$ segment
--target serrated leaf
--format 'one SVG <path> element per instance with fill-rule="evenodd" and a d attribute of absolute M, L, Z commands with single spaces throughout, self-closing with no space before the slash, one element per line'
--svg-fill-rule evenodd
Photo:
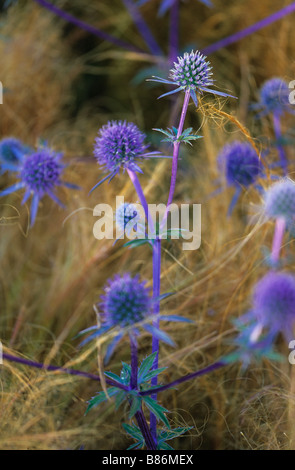
<path fill-rule="evenodd" d="M 126 423 L 123 423 L 122 425 L 124 429 L 130 436 L 139 441 L 143 441 L 143 437 L 141 432 L 139 428 L 135 425 L 130 425 Z"/>
<path fill-rule="evenodd" d="M 105 392 L 101 391 L 96 396 L 89 400 L 87 409 L 86 410 L 85 415 L 93 408 L 97 406 L 102 403 L 108 399 Z M 109 397 L 111 397 L 115 395 L 118 391 L 119 390 L 115 387 L 112 387 L 107 390 L 107 392 Z"/>
<path fill-rule="evenodd" d="M 111 379 L 122 384 L 125 384 L 123 379 L 116 374 L 111 372 L 111 371 L 107 372 L 104 372 L 105 376 L 106 376 Z"/>
<path fill-rule="evenodd" d="M 138 380 L 140 384 L 140 382 L 144 375 L 146 373 L 151 369 L 153 365 L 158 352 L 157 351 L 153 353 L 145 358 L 142 362 L 138 371 Z"/>
<path fill-rule="evenodd" d="M 166 367 L 162 367 L 164 368 L 159 368 L 149 372 L 147 372 L 143 379 L 144 379 L 145 383 L 146 382 L 152 379 L 152 378 L 157 376 L 165 370 L 168 368 Z"/>
<path fill-rule="evenodd" d="M 168 429 L 170 429 L 169 421 L 168 420 L 164 413 L 169 411 L 163 407 L 150 397 L 146 396 L 148 397 L 143 397 L 143 400 L 145 404 L 151 412 L 155 415 L 157 419 L 163 422 Z"/>
<path fill-rule="evenodd" d="M 159 443 L 157 447 L 158 450 L 174 450 L 173 447 L 170 446 L 170 445 L 163 441 L 164 442 Z"/>
<path fill-rule="evenodd" d="M 122 391 L 121 391 L 117 393 L 115 397 L 115 409 L 118 410 L 118 409 L 121 405 L 127 398 L 127 396 L 126 392 Z"/>

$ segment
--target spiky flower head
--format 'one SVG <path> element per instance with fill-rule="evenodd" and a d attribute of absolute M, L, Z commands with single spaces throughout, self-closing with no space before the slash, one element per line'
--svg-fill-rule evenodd
<path fill-rule="evenodd" d="M 127 224 L 128 224 L 132 219 L 134 224 L 140 221 L 140 215 L 139 213 L 136 205 L 131 203 L 122 203 L 118 208 L 116 212 L 116 222 L 119 228 L 124 231 Z"/>
<path fill-rule="evenodd" d="M 60 162 L 61 155 L 53 153 L 50 149 L 43 149 L 28 156 L 24 162 L 21 171 L 21 178 L 28 191 L 36 193 L 41 197 L 46 193 L 50 192 L 59 183 L 59 179 L 64 167 Z"/>
<path fill-rule="evenodd" d="M 220 170 L 224 173 L 228 185 L 238 187 L 242 186 L 247 187 L 255 182 L 262 172 L 262 165 L 256 152 L 252 146 L 248 143 L 237 141 L 232 142 L 232 143 L 225 145 L 218 156 L 218 163 Z"/>
<path fill-rule="evenodd" d="M 178 57 L 178 62 L 174 62 L 174 69 L 171 70 L 169 78 L 179 86 L 186 88 L 199 89 L 203 87 L 213 86 L 212 73 L 212 68 L 204 55 L 203 55 L 198 51 L 191 51 L 191 53 L 184 53 L 184 57 Z"/>
<path fill-rule="evenodd" d="M 98 137 L 95 139 L 94 154 L 99 164 L 106 170 L 112 172 L 118 172 L 120 168 L 125 169 L 129 169 L 133 171 L 141 172 L 141 171 L 137 164 L 141 159 L 147 147 L 144 142 L 146 136 L 138 128 L 135 124 L 124 121 L 110 121 L 99 130 Z"/>
<path fill-rule="evenodd" d="M 267 113 L 278 113 L 280 114 L 289 108 L 289 97 L 290 91 L 286 82 L 279 78 L 274 78 L 265 82 L 261 89 L 260 94 L 261 104 Z"/>
<path fill-rule="evenodd" d="M 177 85 L 176 89 L 160 96 L 159 98 L 181 91 L 186 91 L 192 98 L 196 106 L 198 106 L 198 102 L 197 93 L 209 92 L 210 93 L 226 97 L 231 97 L 235 98 L 234 96 L 209 88 L 214 85 L 211 72 L 212 68 L 209 61 L 207 61 L 207 57 L 202 54 L 201 52 L 192 50 L 190 53 L 185 53 L 174 62 L 174 68 L 170 70 L 169 80 L 156 76 L 148 80 L 164 84 Z"/>
<path fill-rule="evenodd" d="M 150 295 L 149 289 L 145 287 L 146 282 L 140 282 L 139 275 L 133 277 L 128 273 L 126 273 L 122 276 L 116 275 L 114 278 L 109 280 L 105 288 L 105 293 L 102 297 L 103 301 L 100 306 L 102 310 L 104 324 L 109 327 L 119 326 L 122 328 L 131 326 L 136 323 L 143 321 L 152 311 L 152 299 Z"/>
<path fill-rule="evenodd" d="M 22 201 L 23 205 L 29 198 L 32 194 L 31 215 L 31 225 L 34 225 L 40 199 L 45 195 L 49 196 L 57 203 L 64 208 L 64 206 L 55 194 L 56 187 L 62 185 L 72 189 L 79 189 L 78 186 L 65 182 L 61 181 L 60 177 L 65 167 L 65 165 L 61 163 L 62 154 L 55 152 L 49 148 L 44 147 L 27 156 L 23 161 L 19 169 L 19 173 L 20 181 L 12 186 L 1 192 L 0 196 L 4 196 L 23 188 L 26 190 Z"/>
<path fill-rule="evenodd" d="M 265 193 L 264 200 L 265 210 L 265 214 L 270 218 L 283 218 L 287 221 L 294 219 L 295 215 L 295 182 L 287 178 L 272 185 Z"/>
<path fill-rule="evenodd" d="M 253 312 L 260 324 L 264 327 L 269 328 L 270 332 L 275 335 L 281 332 L 288 338 L 292 335 L 292 329 L 295 322 L 295 276 L 287 273 L 269 272 L 256 284 L 253 295 Z"/>

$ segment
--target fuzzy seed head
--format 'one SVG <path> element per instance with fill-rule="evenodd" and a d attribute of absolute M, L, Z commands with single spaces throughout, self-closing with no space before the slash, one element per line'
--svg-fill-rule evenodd
<path fill-rule="evenodd" d="M 261 174 L 262 170 L 261 164 L 258 156 L 254 149 L 250 144 L 237 141 L 231 143 L 224 146 L 218 157 L 218 165 L 220 169 L 225 175 L 228 186 L 234 186 L 238 187 L 241 185 L 246 187 L 254 183 Z"/>
<path fill-rule="evenodd" d="M 120 169 L 121 168 L 135 171 L 139 170 L 137 163 L 141 158 L 147 147 L 144 143 L 145 138 L 145 134 L 141 132 L 135 124 L 124 121 L 111 121 L 100 129 L 98 136 L 95 140 L 94 154 L 99 164 L 107 170 L 112 172 Z"/>
<path fill-rule="evenodd" d="M 110 327 L 119 326 L 123 328 L 126 327 L 131 326 L 135 323 L 142 321 L 152 310 L 152 300 L 149 294 L 149 289 L 145 287 L 145 282 L 140 282 L 138 274 L 132 278 L 129 273 L 126 273 L 122 276 L 116 275 L 113 279 L 109 280 L 105 289 L 105 293 L 102 297 L 103 303 L 99 306 L 102 308 L 103 316 L 103 320 L 106 325 Z"/>
<path fill-rule="evenodd" d="M 210 63 L 206 60 L 206 56 L 202 55 L 199 51 L 189 53 L 184 53 L 183 57 L 178 57 L 178 62 L 174 62 L 174 69 L 171 69 L 169 79 L 176 83 L 177 85 L 187 89 L 199 89 L 213 85 L 213 80 L 211 77 L 212 75 Z"/>
<path fill-rule="evenodd" d="M 59 159 L 61 155 L 53 152 L 48 149 L 43 149 L 30 155 L 25 160 L 21 172 L 21 177 L 27 188 L 41 196 L 48 191 L 53 189 L 55 185 L 59 184 L 59 178 L 64 166 L 60 164 Z"/>

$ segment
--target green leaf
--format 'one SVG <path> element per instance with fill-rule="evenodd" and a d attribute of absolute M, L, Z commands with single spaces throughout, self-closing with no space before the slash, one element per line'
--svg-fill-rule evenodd
<path fill-rule="evenodd" d="M 170 446 L 170 445 L 163 441 L 164 442 L 159 443 L 157 447 L 158 450 L 174 450 L 173 447 Z"/>
<path fill-rule="evenodd" d="M 132 399 L 129 415 L 129 419 L 130 419 L 140 410 L 142 402 L 142 398 L 138 396 L 134 396 Z"/>
<path fill-rule="evenodd" d="M 133 248 L 147 244 L 151 245 L 151 243 L 149 239 L 135 239 L 127 242 L 122 246 L 126 247 Z"/>
<path fill-rule="evenodd" d="M 157 419 L 163 422 L 168 429 L 170 429 L 169 421 L 168 420 L 164 413 L 169 411 L 163 407 L 156 402 L 155 400 L 150 397 L 143 397 L 143 400 L 148 409 L 155 415 Z"/>
<path fill-rule="evenodd" d="M 166 367 L 162 367 L 164 368 L 159 368 L 149 372 L 148 371 L 144 377 L 144 382 L 146 382 L 150 380 L 154 377 L 155 377 L 168 368 Z"/>
<path fill-rule="evenodd" d="M 121 391 L 117 393 L 115 397 L 115 409 L 118 410 L 118 409 L 121 405 L 127 398 L 127 393 L 123 391 Z"/>
<path fill-rule="evenodd" d="M 86 410 L 85 415 L 93 408 L 97 406 L 108 399 L 108 398 L 105 393 L 106 392 L 100 391 L 96 396 L 89 400 L 87 409 Z M 118 391 L 119 390 L 115 387 L 112 387 L 107 390 L 107 392 L 109 397 L 111 397 L 115 395 Z"/>
<path fill-rule="evenodd" d="M 111 372 L 105 372 L 104 375 L 113 380 L 122 384 L 124 384 L 124 380 L 116 374 Z"/>
<path fill-rule="evenodd" d="M 152 367 L 156 357 L 158 353 L 157 352 L 157 351 L 153 353 L 145 358 L 142 362 L 138 371 L 138 380 L 140 384 L 142 380 L 141 380 L 144 376 Z"/>

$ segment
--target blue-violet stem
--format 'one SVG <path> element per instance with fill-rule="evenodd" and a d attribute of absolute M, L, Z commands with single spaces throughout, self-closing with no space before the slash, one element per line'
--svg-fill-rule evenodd
<path fill-rule="evenodd" d="M 153 288 L 154 310 L 154 314 L 155 318 L 153 322 L 153 326 L 158 329 L 159 327 L 160 299 L 159 301 L 160 293 L 161 267 L 161 241 L 157 235 L 153 243 Z M 158 369 L 159 343 L 159 339 L 153 336 L 152 341 L 152 353 L 157 353 L 153 365 L 153 369 Z M 154 440 L 157 441 L 157 420 L 155 415 L 152 412 L 150 415 L 150 426 L 152 435 Z M 156 387 L 158 382 L 156 377 L 152 378 L 151 383 L 153 387 Z M 155 401 L 157 398 L 157 394 L 155 393 L 151 396 Z"/>
<path fill-rule="evenodd" d="M 145 42 L 150 51 L 153 55 L 160 56 L 164 55 L 162 51 L 154 37 L 150 29 L 141 14 L 137 6 L 134 2 L 134 0 L 122 0 L 126 8 L 129 12 L 138 30 Z"/>
<path fill-rule="evenodd" d="M 285 16 L 295 11 L 295 1 L 289 5 L 285 7 L 271 15 L 246 28 L 223 39 L 203 49 L 201 52 L 206 55 L 209 55 L 242 39 L 262 29 L 279 20 Z"/>
<path fill-rule="evenodd" d="M 279 261 L 282 244 L 286 226 L 286 222 L 285 218 L 281 217 L 280 217 L 276 219 L 275 231 L 273 239 L 272 250 L 272 261 L 276 263 Z"/>
<path fill-rule="evenodd" d="M 66 21 L 100 38 L 125 49 L 136 52 L 143 53 L 145 52 L 137 47 L 133 45 L 119 39 L 107 33 L 84 22 L 73 16 L 61 9 L 53 5 L 49 2 L 45 0 L 34 0 L 34 1 L 54 14 L 60 17 Z"/>
<path fill-rule="evenodd" d="M 130 339 L 130 343 L 131 359 L 131 372 L 130 387 L 132 390 L 136 390 L 138 385 L 137 379 L 138 371 L 138 350 L 136 338 L 132 333 L 129 335 Z"/>
<path fill-rule="evenodd" d="M 284 172 L 285 177 L 286 176 L 288 172 L 288 163 L 285 151 L 283 147 L 280 143 L 280 140 L 282 136 L 281 128 L 280 117 L 279 113 L 274 113 L 273 115 L 273 119 L 274 131 L 277 142 L 277 149 L 279 154 L 281 166 Z"/>
<path fill-rule="evenodd" d="M 162 220 L 161 227 L 163 227 L 165 223 L 168 214 L 168 210 L 171 203 L 172 203 L 175 190 L 177 174 L 180 142 L 175 140 L 174 144 L 173 153 L 172 165 L 171 178 L 170 187 L 167 205 L 165 213 Z M 185 96 L 181 114 L 177 135 L 177 140 L 182 133 L 185 119 L 187 111 L 190 98 L 190 89 L 185 90 Z"/>
<path fill-rule="evenodd" d="M 159 393 L 160 392 L 173 388 L 185 382 L 206 374 L 210 373 L 227 365 L 229 363 L 220 361 L 212 364 L 209 366 L 200 370 L 184 376 L 174 381 L 164 385 L 160 386 L 153 390 L 148 390 L 139 392 L 140 397 L 141 396 L 147 396 L 152 394 L 155 392 Z"/>

